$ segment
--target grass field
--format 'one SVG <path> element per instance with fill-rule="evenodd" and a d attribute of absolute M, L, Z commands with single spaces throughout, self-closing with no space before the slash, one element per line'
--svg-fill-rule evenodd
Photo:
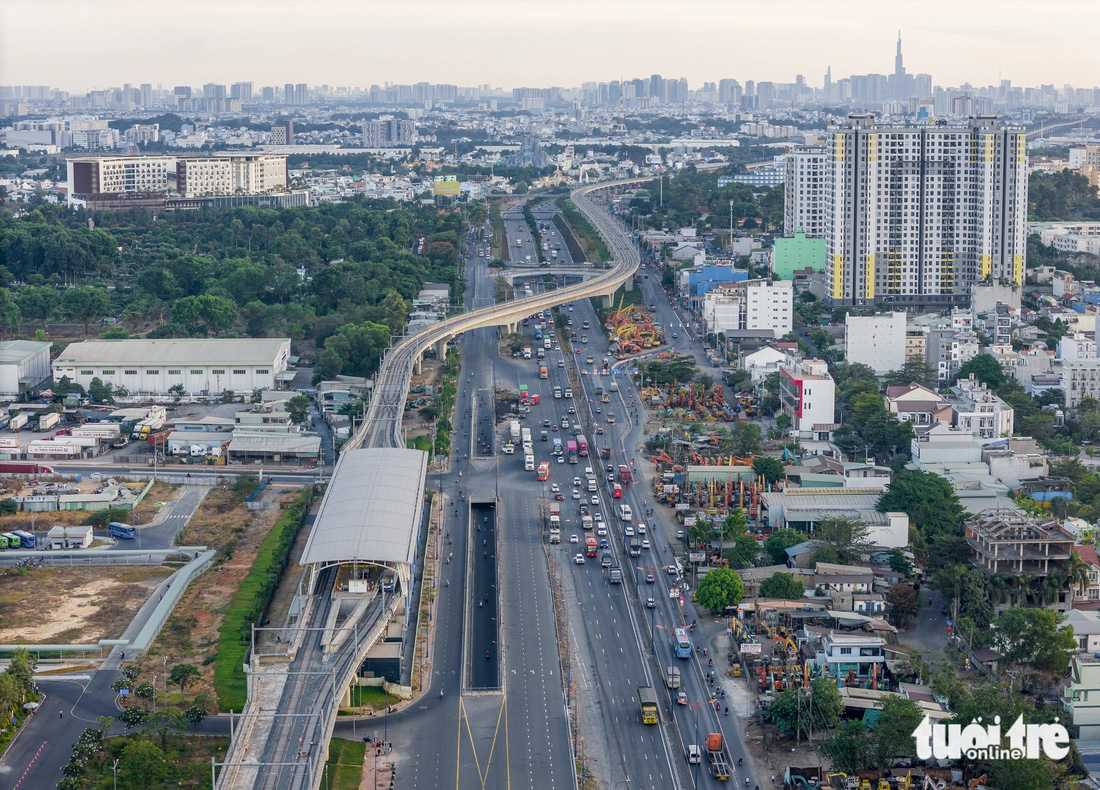
<path fill-rule="evenodd" d="M 321 786 L 327 790 L 358 790 L 362 780 L 366 746 L 364 742 L 337 738 L 333 738 L 330 743 L 328 759 L 325 764 Z"/>
<path fill-rule="evenodd" d="M 394 705 L 400 702 L 399 698 L 391 694 L 386 693 L 381 687 L 371 686 L 356 686 L 351 689 L 351 708 L 370 708 L 376 711 L 381 711 L 388 705 Z"/>
<path fill-rule="evenodd" d="M 304 491 L 297 501 L 283 513 L 263 542 L 248 574 L 234 595 L 225 613 L 220 629 L 214 673 L 214 685 L 222 711 L 241 710 L 246 702 L 246 681 L 243 666 L 249 645 L 250 625 L 261 620 L 268 595 L 277 582 L 280 571 L 292 544 L 298 521 L 305 506 L 308 491 Z"/>
<path fill-rule="evenodd" d="M 557 205 L 565 222 L 573 232 L 584 249 L 585 256 L 589 262 L 603 262 L 610 261 L 612 257 L 604 241 L 592 225 L 576 208 L 572 202 L 564 197 L 557 201 Z"/>

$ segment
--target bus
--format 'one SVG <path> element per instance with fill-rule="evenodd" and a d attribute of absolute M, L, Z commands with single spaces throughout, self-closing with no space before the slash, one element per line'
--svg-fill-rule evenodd
<path fill-rule="evenodd" d="M 563 453 L 562 440 L 556 436 L 553 440 L 553 446 L 552 455 L 557 456 L 561 456 Z"/>
<path fill-rule="evenodd" d="M 675 630 L 675 654 L 677 658 L 691 658 L 693 646 L 689 636 L 688 629 L 680 628 Z"/>
<path fill-rule="evenodd" d="M 20 547 L 28 549 L 37 549 L 37 541 L 36 536 L 32 533 L 20 530 L 17 530 L 12 533 L 20 540 Z"/>
<path fill-rule="evenodd" d="M 578 453 L 580 457 L 588 457 L 588 444 L 583 434 L 577 434 L 576 439 L 578 447 Z"/>
<path fill-rule="evenodd" d="M 538 467 L 537 472 L 537 481 L 543 481 L 547 480 L 549 473 L 549 462 L 541 462 Z"/>
<path fill-rule="evenodd" d="M 123 539 L 132 539 L 136 537 L 136 529 L 134 526 L 117 522 L 110 522 L 108 526 L 108 532 L 110 536 Z"/>
<path fill-rule="evenodd" d="M 20 538 L 16 535 L 12 533 L 2 533 L 0 536 L 0 548 L 7 549 L 15 549 L 20 548 L 22 544 Z"/>
<path fill-rule="evenodd" d="M 618 483 L 612 483 L 612 494 L 613 498 L 621 498 L 623 493 L 622 486 Z"/>
<path fill-rule="evenodd" d="M 596 536 L 591 531 L 585 535 L 586 552 L 588 557 L 597 557 L 598 547 Z"/>
<path fill-rule="evenodd" d="M 656 694 L 652 687 L 644 686 L 638 688 L 638 696 L 641 708 L 642 720 L 644 724 L 658 724 L 658 710 Z"/>
<path fill-rule="evenodd" d="M 569 440 L 566 445 L 567 449 L 568 461 L 571 464 L 578 464 L 577 443 L 573 440 Z"/>

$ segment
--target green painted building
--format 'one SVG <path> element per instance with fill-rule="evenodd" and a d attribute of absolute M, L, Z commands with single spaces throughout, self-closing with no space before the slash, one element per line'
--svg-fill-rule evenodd
<path fill-rule="evenodd" d="M 774 272 L 776 277 L 786 280 L 793 280 L 793 273 L 797 270 L 809 268 L 817 272 L 824 272 L 826 263 L 825 240 L 821 238 L 808 238 L 801 229 L 796 231 L 793 237 L 776 238 L 774 244 Z"/>

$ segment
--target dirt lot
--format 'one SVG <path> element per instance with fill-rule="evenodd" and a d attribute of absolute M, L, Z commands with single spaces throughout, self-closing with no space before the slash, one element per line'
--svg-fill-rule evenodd
<path fill-rule="evenodd" d="M 46 568 L 28 569 L 20 575 L 10 569 L 0 576 L 0 643 L 90 643 L 102 638 L 118 638 L 157 585 L 173 571 L 168 567 L 143 567 L 125 568 Z"/>
<path fill-rule="evenodd" d="M 209 545 L 218 548 L 219 556 L 213 568 L 203 574 L 191 585 L 144 660 L 152 666 L 161 667 L 164 655 L 168 657 L 168 664 L 191 663 L 202 671 L 202 678 L 187 690 L 189 696 L 202 691 L 213 692 L 213 669 L 219 629 L 224 611 L 236 589 L 247 575 L 260 545 L 281 513 L 277 502 L 288 503 L 294 500 L 300 490 L 269 487 L 261 496 L 261 500 L 273 506 L 260 511 L 250 511 L 237 501 L 230 490 L 215 488 L 209 492 L 181 539 L 185 543 Z"/>

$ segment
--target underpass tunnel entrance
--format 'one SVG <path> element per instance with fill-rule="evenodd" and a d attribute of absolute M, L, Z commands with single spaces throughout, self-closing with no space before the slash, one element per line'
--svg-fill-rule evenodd
<path fill-rule="evenodd" d="M 468 617 L 466 689 L 472 691 L 501 689 L 500 618 L 497 509 L 495 500 L 473 501 L 470 506 L 468 579 L 466 592 Z"/>

